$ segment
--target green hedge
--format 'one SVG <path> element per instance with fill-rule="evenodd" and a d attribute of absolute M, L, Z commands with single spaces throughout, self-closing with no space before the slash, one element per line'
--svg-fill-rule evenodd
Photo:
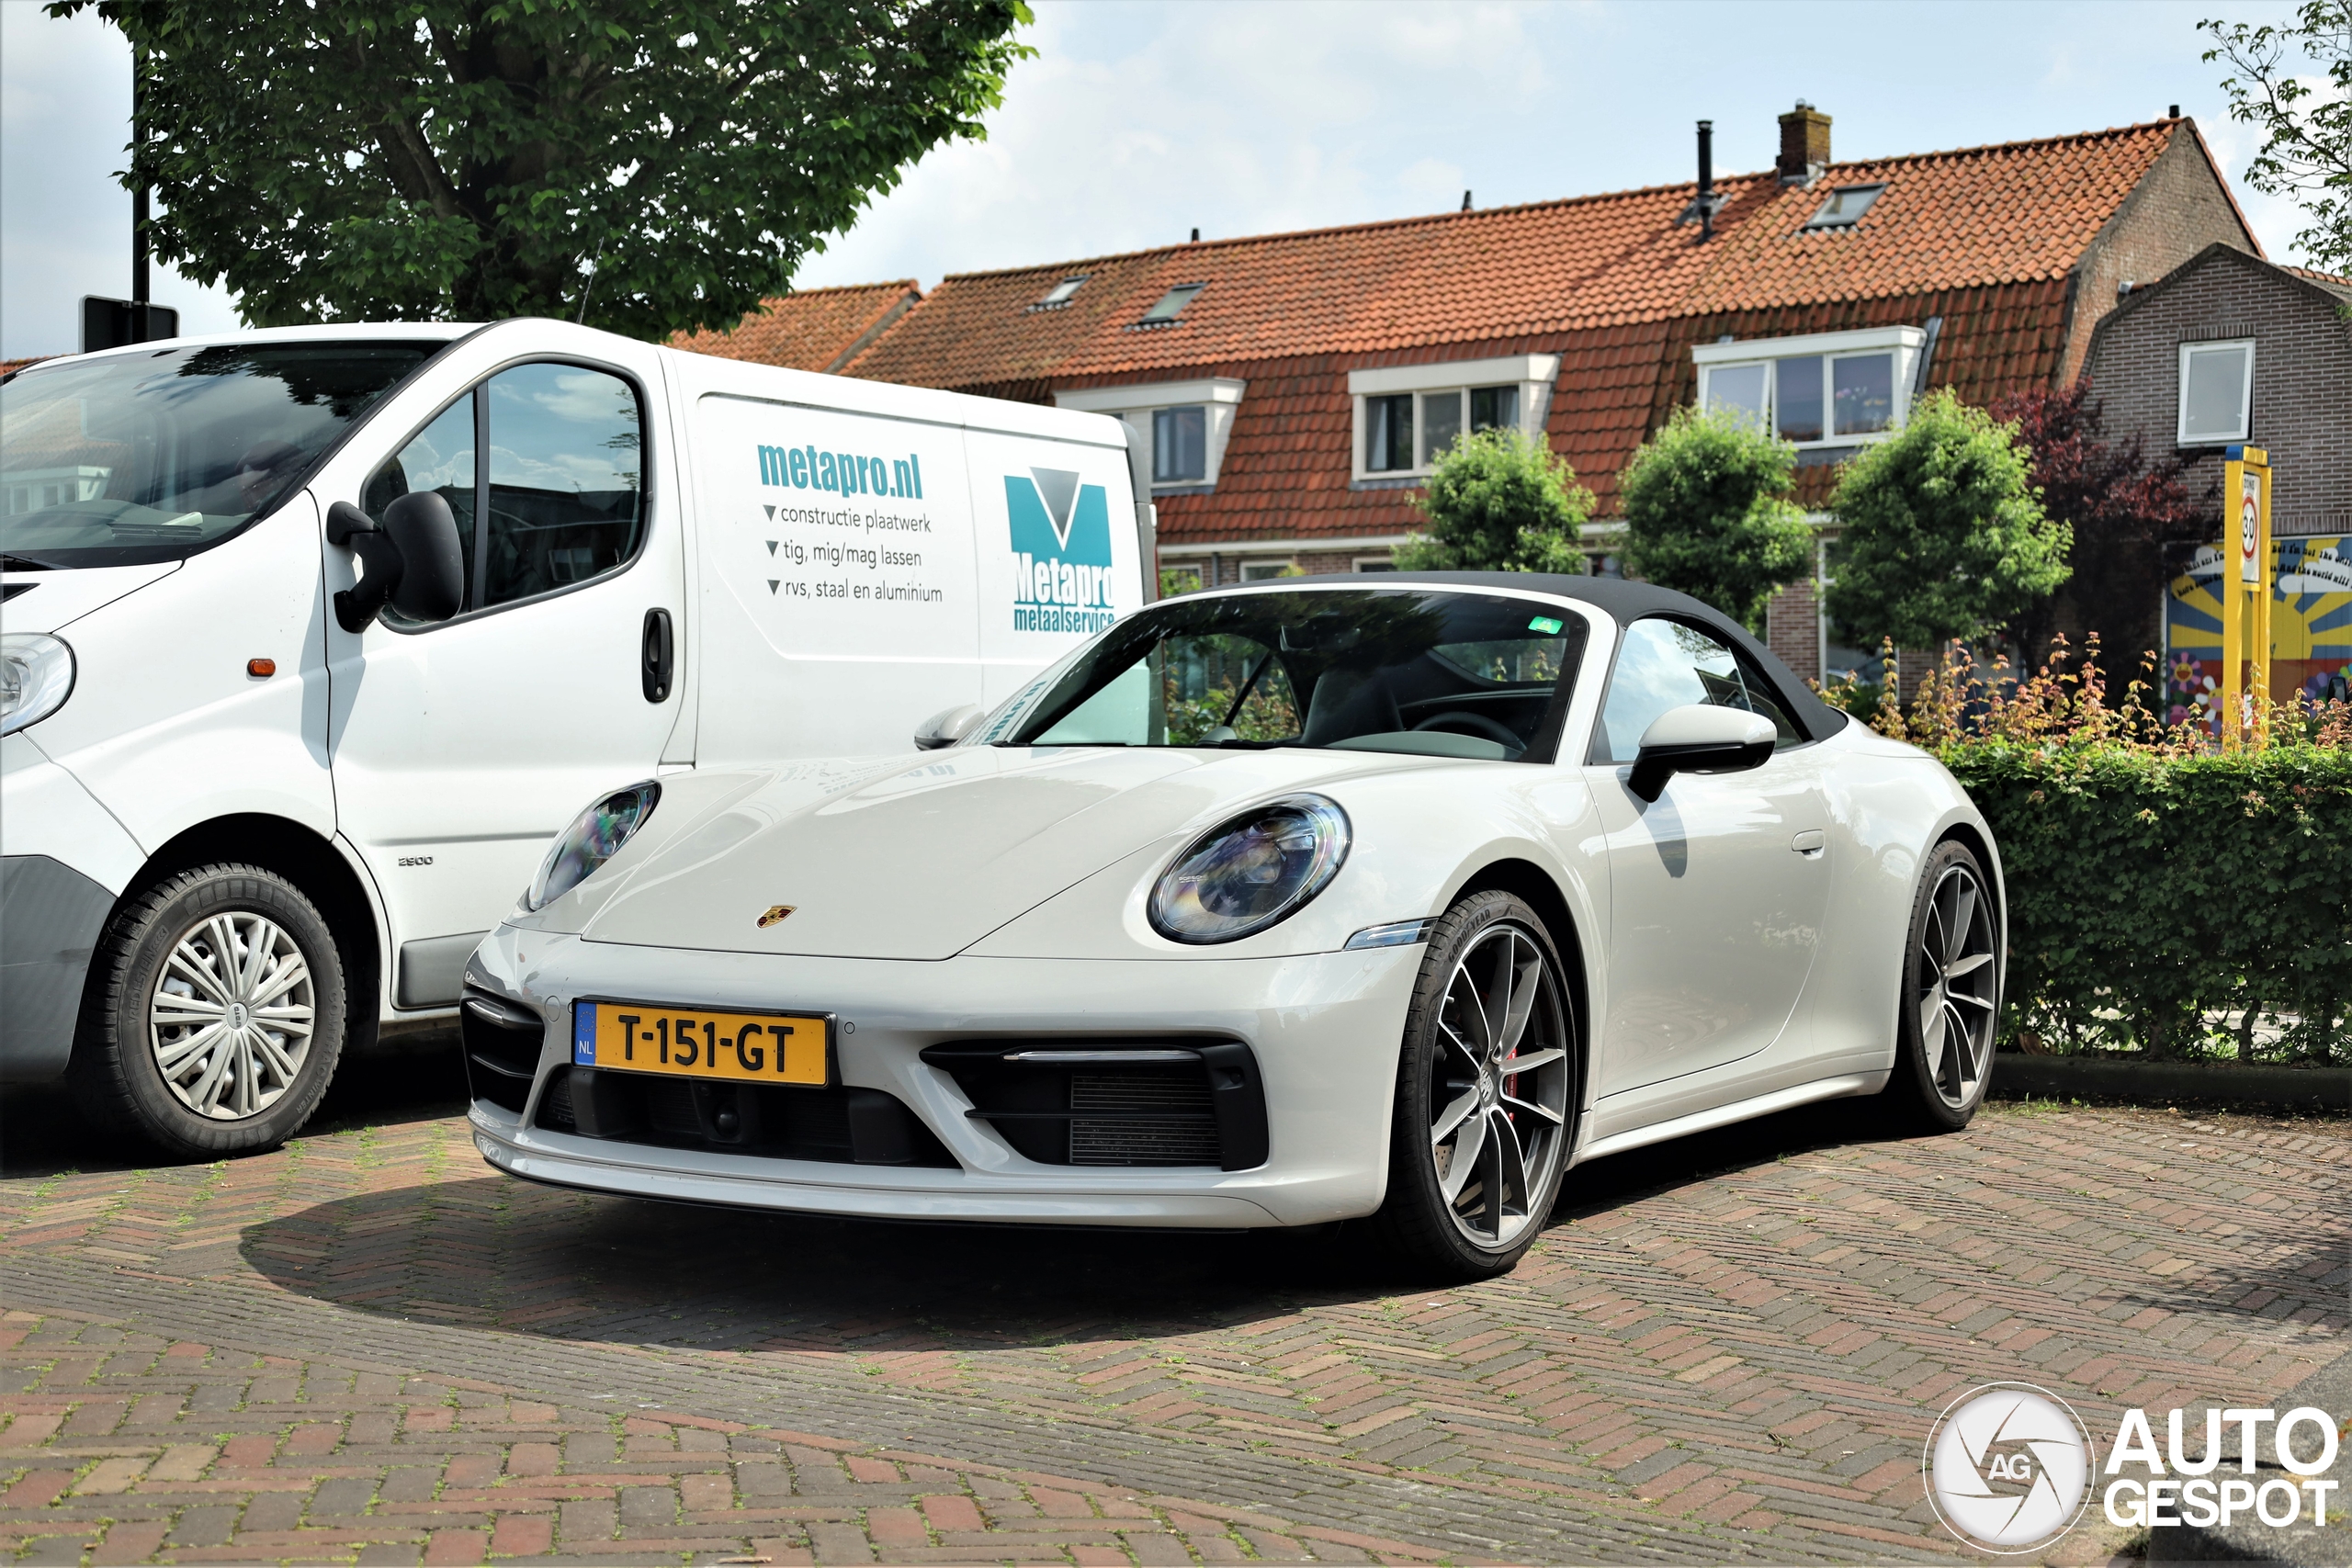
<path fill-rule="evenodd" d="M 2253 1008 L 2288 1026 L 2280 1055 L 2322 1061 L 2352 1056 L 2342 1016 L 2352 995 L 2352 749 L 2292 741 L 2233 754 L 2198 754 L 2106 741 L 1952 739 L 1935 748 L 1992 824 L 2006 872 L 2010 925 L 2008 1035 L 2030 1030 L 2051 1050 L 2135 1049 L 2161 1058 L 2199 1055 L 2222 1043 L 2216 1014 Z"/>

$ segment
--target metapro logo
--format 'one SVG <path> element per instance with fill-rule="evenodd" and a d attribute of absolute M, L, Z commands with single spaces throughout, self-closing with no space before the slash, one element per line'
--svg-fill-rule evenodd
<path fill-rule="evenodd" d="M 1013 626 L 1016 630 L 1092 634 L 1108 626 L 1116 615 L 1113 602 L 1111 539 L 1105 487 L 1081 483 L 1078 472 L 1035 468 L 1025 476 L 1007 475 L 1004 479 L 1015 569 Z"/>
<path fill-rule="evenodd" d="M 910 453 L 902 459 L 822 451 L 812 446 L 786 447 L 762 445 L 757 447 L 761 485 L 825 491 L 846 497 L 864 493 L 887 498 L 922 500 L 922 492 L 919 457 Z"/>

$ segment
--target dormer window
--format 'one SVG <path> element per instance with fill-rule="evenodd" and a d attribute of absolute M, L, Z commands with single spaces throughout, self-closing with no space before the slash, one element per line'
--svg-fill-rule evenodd
<path fill-rule="evenodd" d="M 1064 279 L 1054 286 L 1047 294 L 1029 307 L 1034 310 L 1056 310 L 1066 306 L 1091 275 L 1081 275 Z"/>
<path fill-rule="evenodd" d="M 1692 348 L 1702 409 L 1755 423 L 1801 448 L 1849 447 L 1891 434 L 1905 422 L 1927 333 L 1917 327 L 1894 327 L 1703 344 Z"/>
<path fill-rule="evenodd" d="M 1130 427 L 1129 455 L 1136 497 L 1209 492 L 1215 488 L 1226 443 L 1247 383 L 1241 379 L 1216 378 L 1060 390 L 1054 394 L 1057 407 L 1113 414 Z"/>
<path fill-rule="evenodd" d="M 1413 483 L 1422 479 L 1464 434 L 1498 428 L 1518 429 L 1532 434 L 1541 431 L 1558 369 L 1558 355 L 1538 355 L 1474 361 L 1448 361 L 1350 372 L 1356 435 L 1351 479 L 1358 484 Z"/>
<path fill-rule="evenodd" d="M 1143 326 L 1164 325 L 1174 321 L 1181 313 L 1205 287 L 1205 283 L 1189 283 L 1170 288 L 1144 315 L 1137 324 Z"/>
<path fill-rule="evenodd" d="M 1803 227 L 1803 231 L 1853 228 L 1887 187 L 1883 183 L 1835 187 L 1830 191 L 1821 206 Z"/>

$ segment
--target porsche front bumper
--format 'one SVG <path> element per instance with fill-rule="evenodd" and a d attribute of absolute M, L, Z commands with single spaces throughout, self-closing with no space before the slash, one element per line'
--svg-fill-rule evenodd
<path fill-rule="evenodd" d="M 1404 1014 L 1424 948 L 1418 945 L 1277 959 L 1126 961 L 966 957 L 933 962 L 772 956 L 607 943 L 504 926 L 487 939 L 468 969 L 469 985 L 547 1022 L 528 1099 L 519 1113 L 478 1098 L 469 1115 L 477 1146 L 492 1167 L 536 1181 L 649 1198 L 866 1217 L 1238 1228 L 1315 1224 L 1372 1213 L 1384 1197 L 1388 1125 Z M 689 1008 L 822 1011 L 833 1013 L 842 1084 L 887 1092 L 910 1111 L 953 1157 L 953 1168 L 792 1158 L 593 1137 L 548 1127 L 540 1113 L 554 1071 L 571 1063 L 570 1002 L 584 995 Z M 1055 1165 L 1024 1158 L 974 1107 L 954 1075 L 920 1058 L 924 1047 L 980 1040 L 1044 1047 L 1072 1042 L 1238 1040 L 1252 1052 L 1264 1095 L 1270 1155 L 1254 1168 Z"/>

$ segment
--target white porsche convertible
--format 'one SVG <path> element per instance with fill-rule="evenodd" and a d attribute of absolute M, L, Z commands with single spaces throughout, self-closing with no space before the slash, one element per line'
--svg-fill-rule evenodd
<path fill-rule="evenodd" d="M 664 777 L 596 801 L 554 850 L 533 889 L 470 962 L 463 1016 L 476 1144 L 494 1168 L 534 1180 L 649 1198 L 892 1218 L 1250 1228 L 1364 1218 L 1424 1269 L 1459 1279 L 1507 1270 L 1531 1243 L 1577 1162 L 1829 1097 L 1878 1095 L 1886 1118 L 1932 1129 L 1964 1125 L 1984 1095 L 2000 998 L 2004 908 L 1996 854 L 1983 818 L 1936 760 L 1846 720 L 1735 624 L 1687 596 L 1625 581 L 1521 575 L 1406 574 L 1271 584 L 1165 600 L 1100 634 L 995 712 L 940 715 L 912 757 Z"/>

